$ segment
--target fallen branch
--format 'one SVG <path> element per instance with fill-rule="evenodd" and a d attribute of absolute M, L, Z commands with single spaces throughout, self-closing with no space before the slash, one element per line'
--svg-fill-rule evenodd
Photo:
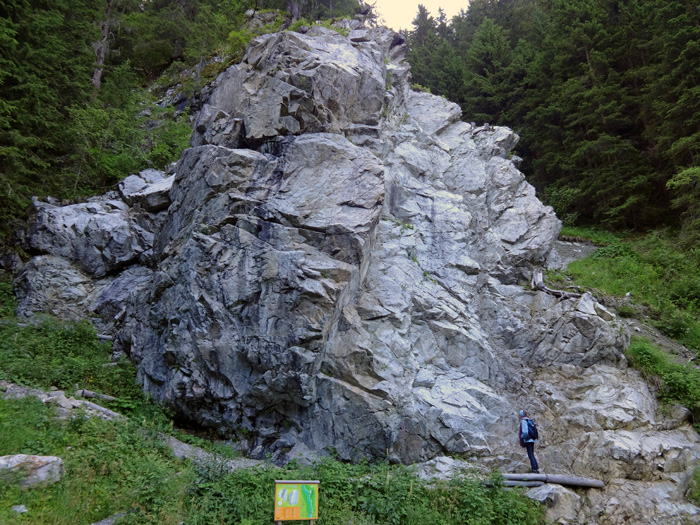
<path fill-rule="evenodd" d="M 603 481 L 587 478 L 550 474 L 503 474 L 504 480 L 509 481 L 534 482 L 553 483 L 563 485 L 576 486 L 590 488 L 604 488 L 605 485 Z"/>
<path fill-rule="evenodd" d="M 118 399 L 114 397 L 104 394 L 94 392 L 89 390 L 83 389 L 79 389 L 77 384 L 75 387 L 76 390 L 75 395 L 76 396 L 88 398 L 95 398 L 100 399 L 106 401 L 118 401 Z"/>
<path fill-rule="evenodd" d="M 533 289 L 542 291 L 554 296 L 565 299 L 574 298 L 578 298 L 582 296 L 582 294 L 569 292 L 562 290 L 557 290 L 548 288 L 544 283 L 543 274 L 542 269 L 537 269 L 533 271 L 531 282 L 531 288 Z"/>
<path fill-rule="evenodd" d="M 79 403 L 86 408 L 90 409 L 102 414 L 110 419 L 117 420 L 128 420 L 127 417 L 114 411 L 107 409 L 96 404 L 88 401 L 81 400 Z"/>

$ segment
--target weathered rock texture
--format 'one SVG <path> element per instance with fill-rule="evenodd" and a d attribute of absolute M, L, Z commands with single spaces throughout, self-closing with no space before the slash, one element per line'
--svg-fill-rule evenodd
<path fill-rule="evenodd" d="M 619 521 L 602 500 L 579 498 L 572 491 L 540 490 L 537 497 L 553 506 L 565 501 L 565 513 L 587 516 L 604 511 L 611 523 L 667 523 L 672 519 L 696 519 L 698 509 L 680 501 L 692 467 L 699 459 L 698 437 L 685 421 L 659 415 L 655 398 L 637 373 L 627 368 L 624 353 L 629 336 L 621 323 L 589 295 L 565 300 L 526 289 L 533 268 L 545 267 L 561 225 L 550 208 L 543 206 L 510 157 L 518 137 L 506 127 L 473 126 L 461 121 L 459 107 L 436 96 L 411 91 L 402 38 L 386 29 L 364 29 L 352 21 L 350 37 L 316 27 L 306 32 L 269 35 L 253 40 L 242 63 L 221 74 L 197 120 L 191 146 L 176 165 L 172 179 L 150 172 L 124 180 L 119 193 L 64 208 L 41 203 L 30 241 L 40 254 L 26 265 L 17 282 L 21 313 L 44 310 L 70 318 L 86 315 L 115 336 L 115 345 L 136 363 L 144 388 L 184 418 L 237 435 L 250 454 L 284 460 L 303 450 L 333 449 L 344 459 L 387 457 L 410 464 L 447 454 L 467 456 L 477 465 L 524 471 L 526 457 L 516 444 L 517 410 L 527 408 L 536 418 L 544 434 L 537 451 L 546 472 L 578 474 L 608 480 L 607 499 L 623 493 Z M 664 493 L 675 503 L 627 505 L 630 480 L 648 487 L 677 487 Z"/>

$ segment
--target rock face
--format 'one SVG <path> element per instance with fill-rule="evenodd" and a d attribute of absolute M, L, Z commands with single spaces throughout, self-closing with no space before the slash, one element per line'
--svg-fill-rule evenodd
<path fill-rule="evenodd" d="M 66 318 L 88 317 L 115 337 L 115 350 L 125 352 L 137 366 L 144 388 L 183 418 L 237 435 L 250 455 L 284 461 L 302 450 L 334 449 L 342 459 L 383 458 L 409 463 L 458 454 L 485 468 L 525 471 L 526 455 L 516 444 L 517 412 L 523 407 L 535 416 L 543 434 L 537 453 L 546 472 L 581 474 L 610 481 L 608 499 L 629 489 L 631 480 L 653 487 L 675 482 L 674 505 L 644 503 L 644 512 L 609 523 L 645 523 L 692 516 L 698 509 L 680 501 L 693 464 L 700 460 L 698 437 L 685 421 L 659 415 L 655 398 L 638 374 L 627 368 L 624 351 L 630 339 L 623 325 L 591 296 L 563 300 L 526 288 L 532 269 L 547 266 L 560 225 L 551 208 L 543 206 L 510 157 L 519 137 L 506 127 L 474 126 L 461 121 L 459 107 L 439 97 L 412 91 L 402 37 L 386 29 L 368 28 L 346 21 L 349 37 L 321 28 L 263 36 L 252 42 L 243 61 L 220 76 L 196 121 L 192 144 L 176 165 L 172 178 L 152 171 L 125 179 L 116 193 L 83 204 L 61 207 L 40 203 L 30 242 L 37 253 L 16 281 L 22 314 L 48 310 Z M 555 508 L 565 501 L 565 514 L 590 515 L 608 508 L 569 491 L 543 490 L 536 496 Z"/>

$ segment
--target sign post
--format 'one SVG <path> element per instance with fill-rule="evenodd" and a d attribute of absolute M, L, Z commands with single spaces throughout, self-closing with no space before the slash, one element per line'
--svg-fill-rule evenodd
<path fill-rule="evenodd" d="M 313 520 L 318 520 L 319 490 L 319 481 L 275 480 L 275 509 L 274 518 L 278 525 L 283 521 L 309 519 L 309 523 L 313 525 Z"/>

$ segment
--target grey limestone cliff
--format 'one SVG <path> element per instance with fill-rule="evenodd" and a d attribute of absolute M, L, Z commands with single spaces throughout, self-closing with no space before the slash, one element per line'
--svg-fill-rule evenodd
<path fill-rule="evenodd" d="M 628 368 L 623 354 L 630 336 L 614 315 L 589 296 L 562 300 L 527 287 L 533 268 L 545 267 L 561 225 L 552 210 L 540 203 L 510 154 L 519 138 L 510 129 L 462 123 L 459 107 L 439 97 L 411 90 L 402 37 L 388 30 L 346 21 L 349 36 L 315 26 L 305 34 L 286 32 L 260 37 L 251 43 L 242 62 L 220 75 L 196 121 L 192 142 L 169 176 L 148 171 L 124 180 L 118 192 L 64 208 L 40 202 L 30 239 L 37 254 L 16 280 L 22 314 L 45 310 L 67 318 L 88 317 L 115 337 L 115 347 L 135 362 L 143 387 L 182 418 L 236 435 L 250 455 L 283 461 L 303 450 L 335 450 L 342 459 L 383 458 L 409 463 L 455 454 L 485 469 L 523 470 L 525 456 L 516 443 L 517 410 L 524 408 L 535 414 L 544 434 L 538 451 L 547 472 L 594 476 L 609 482 L 608 488 L 587 498 L 550 492 L 532 497 L 559 498 L 574 509 L 564 523 L 671 523 L 697 519 L 700 511 L 681 498 L 692 465 L 700 459 L 699 439 L 684 416 L 661 416 L 654 396 L 638 373 Z"/>

